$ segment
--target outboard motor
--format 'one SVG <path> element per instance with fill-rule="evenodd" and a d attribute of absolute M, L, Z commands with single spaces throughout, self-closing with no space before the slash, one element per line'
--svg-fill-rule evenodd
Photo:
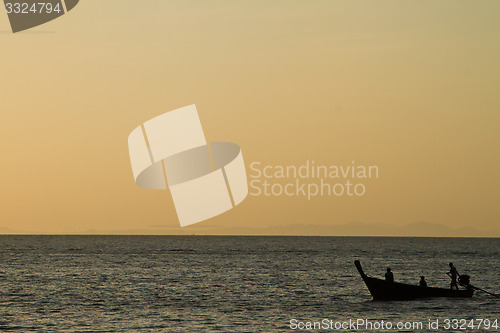
<path fill-rule="evenodd" d="M 458 280 L 458 284 L 465 287 L 469 285 L 470 283 L 470 276 L 468 275 L 460 275 Z"/>

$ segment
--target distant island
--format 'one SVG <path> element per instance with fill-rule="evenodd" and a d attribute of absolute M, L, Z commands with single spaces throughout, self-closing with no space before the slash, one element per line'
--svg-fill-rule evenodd
<path fill-rule="evenodd" d="M 270 236 L 386 236 L 419 237 L 500 237 L 500 230 L 479 230 L 471 227 L 453 228 L 436 223 L 422 222 L 417 222 L 399 226 L 388 223 L 365 223 L 355 221 L 340 225 L 330 224 L 296 224 L 262 227 L 250 227 L 238 226 L 228 227 L 203 223 L 183 228 L 176 228 L 159 225 L 153 225 L 146 228 L 136 229 L 97 230 L 91 229 L 74 232 L 55 233 L 36 231 L 22 231 L 0 227 L 0 234 L 67 234 L 110 235 L 247 235 Z"/>

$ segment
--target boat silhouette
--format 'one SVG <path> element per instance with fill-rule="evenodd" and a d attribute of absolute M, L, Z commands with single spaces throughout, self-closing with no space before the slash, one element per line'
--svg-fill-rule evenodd
<path fill-rule="evenodd" d="M 412 300 L 422 298 L 447 297 L 460 298 L 468 298 L 472 297 L 475 289 L 467 284 L 465 284 L 465 289 L 455 290 L 457 289 L 451 289 L 432 287 L 422 287 L 418 285 L 413 285 L 396 282 L 389 282 L 382 279 L 367 276 L 362 269 L 360 261 L 356 259 L 355 265 L 362 278 L 369 290 L 374 300 Z"/>

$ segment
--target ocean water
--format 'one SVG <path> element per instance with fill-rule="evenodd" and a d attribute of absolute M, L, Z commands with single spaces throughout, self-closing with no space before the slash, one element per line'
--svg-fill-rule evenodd
<path fill-rule="evenodd" d="M 331 323 L 361 320 L 372 322 L 373 331 L 385 331 L 375 323 L 407 324 L 416 323 L 412 328 L 393 329 L 386 331 L 427 332 L 445 331 L 445 319 L 465 319 L 469 326 L 464 330 L 471 332 L 499 332 L 497 328 L 478 328 L 479 319 L 500 320 L 500 299 L 479 292 L 471 299 L 432 299 L 413 301 L 374 302 L 352 262 L 359 259 L 368 275 L 382 277 L 387 266 L 391 267 L 397 281 L 418 284 L 420 274 L 425 276 L 430 286 L 449 287 L 448 262 L 453 261 L 460 273 L 469 274 L 473 285 L 500 293 L 500 239 L 331 237 L 148 236 L 0 236 L 0 331 L 39 332 L 261 332 L 329 331 L 329 329 L 299 330 L 307 325 L 326 320 Z M 429 320 L 438 321 L 439 329 L 427 328 Z M 358 326 L 356 331 L 365 332 L 371 327 Z"/>

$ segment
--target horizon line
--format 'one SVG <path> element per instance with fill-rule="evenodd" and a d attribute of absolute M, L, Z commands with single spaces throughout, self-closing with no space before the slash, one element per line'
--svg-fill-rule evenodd
<path fill-rule="evenodd" d="M 427 236 L 405 235 L 303 235 L 297 234 L 295 235 L 272 234 L 126 234 L 98 233 L 94 234 L 90 233 L 26 233 L 0 233 L 0 236 L 153 236 L 157 237 L 170 236 L 194 236 L 198 237 L 200 236 L 204 237 L 208 236 L 225 237 L 299 237 L 348 237 L 355 238 L 353 237 L 366 238 L 370 237 L 377 238 L 467 238 L 498 239 L 500 236 Z"/>

